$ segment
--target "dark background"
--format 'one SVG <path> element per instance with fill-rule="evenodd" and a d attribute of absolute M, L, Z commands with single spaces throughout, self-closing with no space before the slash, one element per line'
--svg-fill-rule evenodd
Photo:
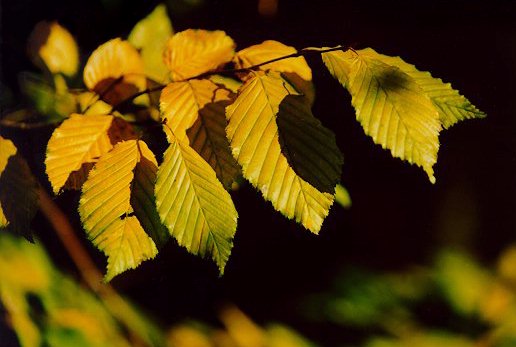
<path fill-rule="evenodd" d="M 350 45 L 357 49 L 371 47 L 386 55 L 399 55 L 407 61 L 449 82 L 479 108 L 488 114 L 488 119 L 463 122 L 442 133 L 435 185 L 430 184 L 422 170 L 392 157 L 369 139 L 355 120 L 348 94 L 327 72 L 319 58 L 310 58 L 317 92 L 314 114 L 337 135 L 338 144 L 345 157 L 342 181 L 352 194 L 353 206 L 349 211 L 334 205 L 318 236 L 312 235 L 294 222 L 286 219 L 247 184 L 232 194 L 240 217 L 233 252 L 223 277 L 219 279 L 215 264 L 192 256 L 171 241 L 157 258 L 115 279 L 113 285 L 166 325 L 188 318 L 197 318 L 216 324 L 216 311 L 227 302 L 235 303 L 258 322 L 277 320 L 290 324 L 307 336 L 326 345 L 353 338 L 335 327 L 308 323 L 299 316 L 299 306 L 305 296 L 326 290 L 343 267 L 357 266 L 379 271 L 402 269 L 410 265 L 428 263 L 438 247 L 450 246 L 469 250 L 489 266 L 503 249 L 516 240 L 516 21 L 516 1 L 312 1 L 280 0 L 277 15 L 270 17 L 259 15 L 256 1 L 169 1 L 169 13 L 176 31 L 192 28 L 221 29 L 235 39 L 239 49 L 269 39 L 274 39 L 296 47 Z M 1 83 L 12 91 L 14 106 L 19 98 L 17 75 L 22 70 L 35 70 L 25 54 L 26 38 L 39 20 L 57 20 L 71 31 L 80 45 L 83 61 L 100 44 L 114 37 L 126 37 L 134 24 L 153 9 L 158 1 L 56 1 L 1 0 Z M 43 131 L 23 133 L 4 130 L 21 148 L 42 183 L 45 179 L 42 166 L 44 147 L 51 133 L 50 128 Z M 72 263 L 42 216 L 38 215 L 33 224 L 36 235 L 45 242 L 53 258 L 62 268 L 74 272 Z M 73 222 L 84 239 L 75 211 L 77 196 L 66 193 L 56 201 L 72 215 Z M 85 241 L 100 267 L 104 267 L 104 258 Z"/>

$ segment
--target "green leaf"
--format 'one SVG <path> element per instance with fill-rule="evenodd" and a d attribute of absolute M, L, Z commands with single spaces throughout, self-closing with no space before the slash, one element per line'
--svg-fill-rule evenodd
<path fill-rule="evenodd" d="M 350 92 L 357 119 L 361 124 L 366 134 L 372 137 L 374 142 L 390 150 L 393 156 L 421 166 L 428 175 L 431 182 L 435 183 L 433 166 L 437 160 L 437 154 L 439 145 L 438 136 L 441 129 L 438 112 L 429 98 L 413 78 L 395 66 L 391 66 L 366 54 L 354 51 L 335 51 L 322 54 L 323 60 L 332 74 Z"/>
<path fill-rule="evenodd" d="M 23 157 L 17 151 L 16 147 L 11 141 L 0 136 L 0 229 L 7 228 L 30 239 L 30 224 L 38 208 L 38 197 L 37 193 L 38 185 Z"/>
<path fill-rule="evenodd" d="M 219 179 L 226 188 L 230 187 L 240 172 L 239 167 L 232 155 L 226 135 L 225 130 L 227 123 L 225 116 L 225 108 L 231 101 L 230 92 L 220 87 L 208 80 L 193 80 L 185 82 L 172 82 L 163 91 L 160 98 L 160 107 L 163 121 L 167 124 L 163 128 L 169 139 L 172 131 L 181 141 L 187 139 L 191 147 L 197 151 L 214 169 Z"/>
<path fill-rule="evenodd" d="M 155 257 L 157 253 L 155 243 L 145 232 L 140 223 L 132 204 L 135 200 L 131 201 L 131 191 L 135 178 L 134 170 L 144 157 L 149 162 L 155 162 L 154 157 L 143 141 L 131 140 L 118 143 L 110 152 L 102 156 L 90 173 L 87 180 L 83 186 L 79 207 L 81 220 L 90 240 L 109 257 L 105 280 L 109 281 L 115 276 L 130 268 L 136 268 L 141 262 Z M 137 203 L 142 200 L 136 198 Z M 137 210 L 144 210 L 143 206 Z"/>
<path fill-rule="evenodd" d="M 61 121 L 70 114 L 76 111 L 77 107 L 75 97 L 66 90 L 59 91 L 40 76 L 30 73 L 20 73 L 19 78 L 20 88 L 33 105 L 37 112 L 44 116 L 46 122 L 51 123 L 55 123 Z"/>
<path fill-rule="evenodd" d="M 162 221 L 176 240 L 191 253 L 203 256 L 210 255 L 217 265 L 222 275 L 232 247 L 232 242 L 237 226 L 237 213 L 230 196 L 217 178 L 214 170 L 199 154 L 184 142 L 179 140 L 174 136 L 169 136 L 171 144 L 164 154 L 164 159 L 158 171 L 155 192 L 158 211 Z"/>
<path fill-rule="evenodd" d="M 244 177 L 260 190 L 266 200 L 271 201 L 275 208 L 289 218 L 293 218 L 314 233 L 318 233 L 324 220 L 333 202 L 333 194 L 321 192 L 303 179 L 293 170 L 281 149 L 276 120 L 282 100 L 288 95 L 297 95 L 296 91 L 276 71 L 268 74 L 257 73 L 245 83 L 234 103 L 226 108 L 226 113 L 229 123 L 226 129 L 234 157 L 242 167 Z"/>
<path fill-rule="evenodd" d="M 167 41 L 173 34 L 173 30 L 172 25 L 167 13 L 167 9 L 164 4 L 160 4 L 146 17 L 137 23 L 129 35 L 128 40 L 132 45 L 139 49 L 144 63 L 145 74 L 150 78 L 157 82 L 167 82 L 169 73 L 167 68 L 163 61 L 163 54 Z"/>
<path fill-rule="evenodd" d="M 358 51 L 362 55 L 366 55 L 392 66 L 396 66 L 413 78 L 425 93 L 431 100 L 439 112 L 439 118 L 444 128 L 447 129 L 461 120 L 477 118 L 483 118 L 487 115 L 478 109 L 473 105 L 463 96 L 448 83 L 444 83 L 441 79 L 435 78 L 428 72 L 424 71 L 420 71 L 413 65 L 407 63 L 399 57 L 393 57 L 380 54 L 370 48 Z"/>

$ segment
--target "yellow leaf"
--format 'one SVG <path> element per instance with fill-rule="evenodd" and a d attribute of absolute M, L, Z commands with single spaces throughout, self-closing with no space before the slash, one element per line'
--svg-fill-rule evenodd
<path fill-rule="evenodd" d="M 172 80 L 177 81 L 187 79 L 208 71 L 213 70 L 222 65 L 230 61 L 233 57 L 235 44 L 233 40 L 222 31 L 211 31 L 196 29 L 189 29 L 176 34 L 168 40 L 164 55 L 164 61 L 170 71 Z"/>
<path fill-rule="evenodd" d="M 53 74 L 61 73 L 70 77 L 76 74 L 79 64 L 79 56 L 78 47 L 72 35 L 64 28 L 56 22 L 47 22 L 43 21 L 38 23 L 31 34 L 29 39 L 28 50 L 31 57 L 36 65 L 43 67 L 41 63 Z"/>
<path fill-rule="evenodd" d="M 440 121 L 445 129 L 447 129 L 461 120 L 477 118 L 484 118 L 486 115 L 469 102 L 464 96 L 460 95 L 458 91 L 453 89 L 449 83 L 444 83 L 441 79 L 435 78 L 428 72 L 417 70 L 415 66 L 407 63 L 399 57 L 393 57 L 380 54 L 370 48 L 358 51 L 359 53 L 381 61 L 389 65 L 396 66 L 413 78 L 423 91 L 431 100 L 434 105 L 439 112 Z"/>
<path fill-rule="evenodd" d="M 88 60 L 84 69 L 84 82 L 89 89 L 100 95 L 102 100 L 114 105 L 140 91 L 146 89 L 146 80 L 143 61 L 138 52 L 130 43 L 119 38 L 115 38 L 99 46 L 91 55 Z"/>
<path fill-rule="evenodd" d="M 72 114 L 69 119 L 65 120 L 59 127 L 55 129 L 47 145 L 47 153 L 45 161 L 46 171 L 54 192 L 56 194 L 63 188 L 71 176 L 78 175 L 83 178 L 76 178 L 80 181 L 83 182 L 92 166 L 102 155 L 106 153 L 113 147 L 113 143 L 110 138 L 108 132 L 113 123 L 113 116 L 105 115 L 91 115 L 87 116 L 76 114 Z"/>
<path fill-rule="evenodd" d="M 218 85 L 223 87 L 236 94 L 241 86 L 242 86 L 242 82 L 239 80 L 234 79 L 230 77 L 225 76 L 216 74 L 217 75 L 213 75 L 209 76 L 209 80 Z"/>
<path fill-rule="evenodd" d="M 109 281 L 115 276 L 130 268 L 136 268 L 141 262 L 155 257 L 157 249 L 151 237 L 146 234 L 133 208 L 131 198 L 131 188 L 134 183 L 135 176 L 134 171 L 136 167 L 145 157 L 147 161 L 155 162 L 154 157 L 143 141 L 129 140 L 117 144 L 113 150 L 102 156 L 90 173 L 87 180 L 83 186 L 79 207 L 79 211 L 83 225 L 91 241 L 108 256 L 107 272 L 105 280 Z"/>
<path fill-rule="evenodd" d="M 164 4 L 160 4 L 146 17 L 137 23 L 129 35 L 128 40 L 135 48 L 139 49 L 144 63 L 145 70 L 145 74 L 150 78 L 157 82 L 166 82 L 168 78 L 168 70 L 163 61 L 163 54 L 167 41 L 173 34 L 173 29 Z"/>
<path fill-rule="evenodd" d="M 227 132 L 234 157 L 242 167 L 244 177 L 260 190 L 266 200 L 271 201 L 275 208 L 289 218 L 294 218 L 306 228 L 317 234 L 333 202 L 333 195 L 328 193 L 322 193 L 304 180 L 291 168 L 281 149 L 276 119 L 282 100 L 288 95 L 297 95 L 296 91 L 275 71 L 269 74 L 257 73 L 244 84 L 235 102 L 226 108 L 226 115 L 229 121 Z"/>
<path fill-rule="evenodd" d="M 234 59 L 237 68 L 247 68 L 273 59 L 292 54 L 297 52 L 295 48 L 273 40 L 267 40 L 260 44 L 251 46 L 237 52 Z M 304 57 L 296 57 L 281 60 L 261 66 L 260 69 L 265 70 L 272 70 L 282 72 L 296 73 L 300 77 L 306 81 L 310 81 L 312 78 L 312 72 Z"/>
<path fill-rule="evenodd" d="M 109 114 L 112 108 L 113 107 L 103 101 L 98 99 L 98 95 L 92 92 L 86 91 L 87 92 L 82 92 L 75 96 L 79 107 L 79 112 L 85 115 Z"/>
<path fill-rule="evenodd" d="M 192 80 L 184 82 L 171 82 L 163 91 L 160 98 L 160 107 L 164 124 L 164 130 L 168 138 L 175 135 L 180 141 L 186 141 L 210 164 L 225 187 L 230 187 L 240 170 L 231 153 L 225 131 L 227 123 L 225 116 L 225 107 L 232 102 L 228 91 L 207 80 Z"/>
<path fill-rule="evenodd" d="M 38 186 L 36 180 L 32 175 L 26 162 L 17 151 L 16 147 L 11 141 L 0 136 L 0 229 L 9 228 L 15 232 L 30 238 L 30 224 L 37 210 L 38 202 L 37 190 Z"/>
<path fill-rule="evenodd" d="M 357 119 L 361 124 L 366 134 L 372 137 L 374 142 L 390 150 L 393 156 L 421 166 L 427 174 L 431 182 L 435 182 L 433 166 L 437 160 L 437 154 L 439 146 L 438 136 L 441 129 L 438 112 L 429 98 L 412 77 L 402 71 L 397 67 L 389 65 L 368 55 L 357 52 L 332 51 L 323 54 L 323 60 L 330 71 L 350 92 Z"/>
<path fill-rule="evenodd" d="M 168 139 L 171 143 L 164 155 L 163 163 L 159 167 L 155 189 L 157 208 L 162 221 L 179 244 L 193 254 L 204 256 L 210 255 L 217 265 L 221 274 L 224 272 L 224 268 L 231 252 L 232 242 L 237 226 L 237 213 L 230 196 L 217 178 L 215 172 L 204 160 L 201 156 L 185 143 L 172 136 Z"/>

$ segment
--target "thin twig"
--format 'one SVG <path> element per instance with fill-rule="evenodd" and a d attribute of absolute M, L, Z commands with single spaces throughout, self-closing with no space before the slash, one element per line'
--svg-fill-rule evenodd
<path fill-rule="evenodd" d="M 304 48 L 291 54 L 279 57 L 245 68 L 218 70 L 209 71 L 181 80 L 174 82 L 183 82 L 195 79 L 199 79 L 218 74 L 233 74 L 255 70 L 262 66 L 286 59 L 293 58 L 315 54 L 320 54 L 335 51 L 343 51 L 350 48 L 346 46 L 340 45 L 335 47 L 324 49 L 314 48 L 312 47 Z M 141 91 L 135 94 L 113 106 L 109 114 L 119 110 L 123 106 L 142 95 L 160 91 L 166 87 L 166 85 L 159 85 L 159 86 Z"/>

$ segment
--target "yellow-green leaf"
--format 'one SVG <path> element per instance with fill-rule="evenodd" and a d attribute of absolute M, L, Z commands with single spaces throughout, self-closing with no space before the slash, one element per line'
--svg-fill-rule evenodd
<path fill-rule="evenodd" d="M 210 80 L 216 84 L 223 87 L 236 94 L 241 86 L 242 86 L 242 82 L 239 80 L 234 79 L 230 77 L 225 76 L 216 74 L 217 75 L 213 75 L 209 76 L 209 80 Z"/>
<path fill-rule="evenodd" d="M 41 67 L 45 66 L 53 74 L 61 73 L 71 77 L 76 74 L 79 64 L 79 54 L 78 47 L 72 35 L 63 27 L 56 22 L 47 22 L 43 21 L 38 23 L 35 27 L 29 39 L 28 49 L 29 53 L 35 64 Z"/>
<path fill-rule="evenodd" d="M 289 55 L 297 52 L 295 48 L 273 40 L 268 40 L 259 44 L 251 46 L 237 52 L 234 59 L 237 68 L 248 68 L 280 57 Z M 295 57 L 281 60 L 261 66 L 260 69 L 265 70 L 272 70 L 282 72 L 296 73 L 300 77 L 306 81 L 310 81 L 312 78 L 312 72 L 304 57 Z"/>
<path fill-rule="evenodd" d="M 23 235 L 30 238 L 30 224 L 37 210 L 38 200 L 37 191 L 38 185 L 23 157 L 17 151 L 16 147 L 11 141 L 0 136 L 0 229 L 8 228 L 19 234 Z"/>
<path fill-rule="evenodd" d="M 225 187 L 230 187 L 240 170 L 231 153 L 225 131 L 227 123 L 225 116 L 225 108 L 231 101 L 229 91 L 220 87 L 208 80 L 193 80 L 184 82 L 171 82 L 163 91 L 160 98 L 160 107 L 164 123 L 164 130 L 168 138 L 175 136 L 181 141 L 185 140 L 210 164 Z"/>
<path fill-rule="evenodd" d="M 276 71 L 269 74 L 257 73 L 244 84 L 239 95 L 233 104 L 226 108 L 226 115 L 229 121 L 227 132 L 234 157 L 242 167 L 244 177 L 260 190 L 266 200 L 271 201 L 275 208 L 289 218 L 293 218 L 314 233 L 318 233 L 324 220 L 333 202 L 333 195 L 319 191 L 300 177 L 291 167 L 281 149 L 276 120 L 282 100 L 288 95 L 298 94 Z"/>
<path fill-rule="evenodd" d="M 131 32 L 128 38 L 129 42 L 139 49 L 144 63 L 145 73 L 148 77 L 158 82 L 166 82 L 169 74 L 166 66 L 163 61 L 163 53 L 168 40 L 173 34 L 173 28 L 167 13 L 167 9 L 164 4 L 160 4 L 146 17 L 137 23 Z"/>
<path fill-rule="evenodd" d="M 85 85 L 91 90 L 100 95 L 102 99 L 113 105 L 114 105 L 140 91 L 146 89 L 146 80 L 143 61 L 138 52 L 130 43 L 119 38 L 115 38 L 101 45 L 92 53 L 87 62 L 83 73 Z"/>
<path fill-rule="evenodd" d="M 210 256 L 218 266 L 220 273 L 222 274 L 232 248 L 232 242 L 237 226 L 237 213 L 230 196 L 217 178 L 215 172 L 207 162 L 195 151 L 184 142 L 179 140 L 172 136 L 170 140 L 171 144 L 164 154 L 164 159 L 158 171 L 155 192 L 158 211 L 162 221 L 175 239 L 191 253 L 203 256 Z"/>
<path fill-rule="evenodd" d="M 205 72 L 212 70 L 228 62 L 233 58 L 235 43 L 223 30 L 211 31 L 196 29 L 188 29 L 174 35 L 167 43 L 164 55 L 164 61 L 170 71 L 172 80 L 178 81 L 193 77 Z"/>
<path fill-rule="evenodd" d="M 137 267 L 141 262 L 155 257 L 157 249 L 151 237 L 146 234 L 140 223 L 131 203 L 131 189 L 134 184 L 135 175 L 134 171 L 136 167 L 145 157 L 142 152 L 148 154 L 148 150 L 142 141 L 131 140 L 118 143 L 111 151 L 101 157 L 92 170 L 83 186 L 81 198 L 79 202 L 79 211 L 81 220 L 90 240 L 102 251 L 108 256 L 108 261 L 106 281 L 128 269 Z M 144 147 L 144 152 L 139 149 Z"/>
<path fill-rule="evenodd" d="M 435 182 L 433 166 L 437 160 L 437 154 L 439 146 L 438 136 L 441 129 L 438 112 L 430 99 L 412 77 L 401 70 L 397 67 L 389 65 L 368 55 L 363 55 L 359 52 L 350 52 L 334 51 L 323 53 L 323 59 L 329 70 L 350 92 L 357 119 L 361 124 L 366 134 L 372 137 L 374 142 L 390 150 L 393 156 L 421 166 L 428 175 L 431 182 Z"/>
<path fill-rule="evenodd" d="M 72 114 L 69 119 L 65 120 L 59 127 L 55 129 L 47 145 L 47 152 L 45 161 L 46 171 L 54 192 L 56 194 L 63 188 L 71 176 L 78 176 L 71 179 L 83 182 L 92 166 L 101 156 L 109 151 L 113 146 L 108 132 L 113 123 L 113 116 L 105 115 L 90 115 L 86 116 L 77 114 Z"/>
<path fill-rule="evenodd" d="M 380 54 L 370 48 L 359 51 L 360 55 L 366 55 L 390 65 L 398 67 L 404 72 L 411 76 L 431 100 L 439 112 L 440 121 L 446 130 L 461 120 L 486 117 L 485 113 L 479 110 L 467 100 L 464 96 L 460 95 L 458 91 L 453 89 L 450 83 L 444 83 L 441 79 L 435 78 L 428 72 L 424 71 L 419 71 L 414 65 L 406 63 L 399 57 L 393 57 Z"/>
<path fill-rule="evenodd" d="M 349 193 L 345 187 L 339 184 L 338 184 L 335 189 L 336 193 L 335 194 L 335 201 L 345 209 L 349 209 L 352 205 L 352 201 Z"/>

